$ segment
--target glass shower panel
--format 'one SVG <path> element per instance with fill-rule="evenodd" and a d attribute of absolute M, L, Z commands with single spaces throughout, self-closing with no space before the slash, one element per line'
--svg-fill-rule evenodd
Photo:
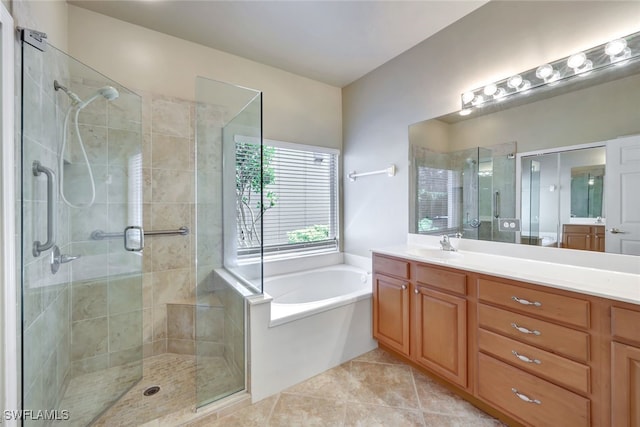
<path fill-rule="evenodd" d="M 22 51 L 22 104 L 21 153 L 22 174 L 21 191 L 22 353 L 22 408 L 34 410 L 67 410 L 70 418 L 64 425 L 84 426 L 96 419 L 142 377 L 142 258 L 140 252 L 126 250 L 123 234 L 125 226 L 142 226 L 141 101 L 138 96 L 51 46 L 41 51 L 23 42 Z M 132 228 L 128 245 L 134 250 L 141 243 L 140 230 Z M 98 230 L 118 235 L 100 240 L 93 232 Z"/>
<path fill-rule="evenodd" d="M 495 214 L 500 213 L 497 204 L 500 198 L 500 194 L 496 195 L 496 190 L 493 185 L 493 159 L 492 150 L 480 147 L 478 150 L 478 165 L 476 173 L 477 177 L 478 188 L 477 192 L 478 196 L 478 213 L 479 225 L 477 238 L 480 240 L 492 240 L 494 219 Z"/>
<path fill-rule="evenodd" d="M 196 297 L 196 406 L 200 407 L 244 389 L 246 385 L 245 344 L 246 340 L 245 309 L 245 296 L 262 292 L 261 220 L 257 215 L 250 229 L 258 243 L 257 250 L 245 254 L 239 252 L 238 225 L 238 193 L 243 178 L 253 179 L 251 208 L 259 210 L 262 195 L 261 186 L 262 109 L 260 92 L 200 77 L 196 79 L 196 273 L 197 280 Z M 247 176 L 237 173 L 240 158 L 237 154 L 239 144 L 250 147 L 254 156 L 252 173 Z"/>
<path fill-rule="evenodd" d="M 479 198 L 480 194 L 479 169 L 479 148 L 473 148 L 451 153 L 452 169 L 460 171 L 462 176 L 461 186 L 458 191 L 460 191 L 462 219 L 461 217 L 461 228 L 464 237 L 470 239 L 478 239 L 480 226 L 481 226 Z"/>
<path fill-rule="evenodd" d="M 539 239 L 540 192 L 540 162 L 532 158 L 523 158 L 522 163 L 521 198 L 522 202 L 521 213 L 521 244 L 538 245 Z"/>

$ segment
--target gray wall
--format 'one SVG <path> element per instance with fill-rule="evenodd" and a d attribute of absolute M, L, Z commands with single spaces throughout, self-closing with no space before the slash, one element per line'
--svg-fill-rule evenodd
<path fill-rule="evenodd" d="M 375 176 L 344 183 L 344 230 L 345 252 L 366 256 L 371 248 L 404 243 L 408 228 L 408 125 L 459 110 L 461 93 L 507 76 L 568 55 L 573 52 L 600 44 L 610 39 L 637 31 L 640 2 L 574 2 L 491 2 L 343 89 L 343 108 L 344 172 L 376 170 L 395 162 L 399 168 L 397 177 Z"/>

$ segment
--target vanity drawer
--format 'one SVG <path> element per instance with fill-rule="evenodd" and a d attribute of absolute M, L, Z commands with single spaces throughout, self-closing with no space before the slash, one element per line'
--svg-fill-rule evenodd
<path fill-rule="evenodd" d="M 466 274 L 453 272 L 424 265 L 418 265 L 416 272 L 416 280 L 418 284 L 432 287 L 464 295 L 466 295 Z"/>
<path fill-rule="evenodd" d="M 482 278 L 478 282 L 478 296 L 480 300 L 489 302 L 509 308 L 535 314 L 550 319 L 586 328 L 590 326 L 590 307 L 588 301 L 555 294 L 539 290 L 531 289 Z"/>
<path fill-rule="evenodd" d="M 614 338 L 620 338 L 634 341 L 640 343 L 640 312 L 617 307 L 611 307 L 611 333 Z"/>
<path fill-rule="evenodd" d="M 585 398 L 495 359 L 480 352 L 478 358 L 478 394 L 481 398 L 527 424 L 534 426 L 556 426 L 571 427 L 578 426 L 582 427 L 590 425 L 590 400 Z"/>
<path fill-rule="evenodd" d="M 563 385 L 583 393 L 590 393 L 590 368 L 585 365 L 503 336 L 483 329 L 479 329 L 478 342 L 480 350 L 530 372 L 548 379 L 558 384 Z"/>
<path fill-rule="evenodd" d="M 488 306 L 480 303 L 478 309 L 478 316 L 479 324 L 482 328 L 493 330 L 507 336 L 533 345 L 545 348 L 552 352 L 562 354 L 581 361 L 589 361 L 589 334 L 544 321 L 532 318 L 528 316 Z"/>
<path fill-rule="evenodd" d="M 409 279 L 410 274 L 410 263 L 407 261 L 396 259 L 389 258 L 378 255 L 374 255 L 373 266 L 375 272 L 381 273 L 405 279 Z"/>

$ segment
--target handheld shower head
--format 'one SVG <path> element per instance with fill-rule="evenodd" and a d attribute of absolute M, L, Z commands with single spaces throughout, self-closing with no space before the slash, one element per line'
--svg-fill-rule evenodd
<path fill-rule="evenodd" d="M 80 110 L 84 108 L 89 105 L 93 101 L 101 96 L 110 101 L 119 98 L 119 92 L 114 87 L 110 86 L 105 86 L 99 89 L 93 94 L 84 101 L 76 94 L 64 86 L 59 84 L 57 80 L 54 80 L 54 90 L 61 90 L 70 97 L 74 105 Z"/>
<path fill-rule="evenodd" d="M 79 111 L 89 105 L 93 101 L 101 96 L 110 101 L 117 99 L 119 96 L 119 92 L 114 88 L 110 86 L 104 86 L 98 90 L 86 100 L 79 103 L 78 106 Z"/>

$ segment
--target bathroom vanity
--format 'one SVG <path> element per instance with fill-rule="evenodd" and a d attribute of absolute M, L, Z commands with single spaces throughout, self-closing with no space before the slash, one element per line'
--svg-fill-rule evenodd
<path fill-rule="evenodd" d="M 640 426 L 640 276 L 629 274 L 477 253 L 458 253 L 406 246 L 385 250 L 375 250 L 373 256 L 373 333 L 380 345 L 443 381 L 461 396 L 512 425 L 545 426 Z"/>

